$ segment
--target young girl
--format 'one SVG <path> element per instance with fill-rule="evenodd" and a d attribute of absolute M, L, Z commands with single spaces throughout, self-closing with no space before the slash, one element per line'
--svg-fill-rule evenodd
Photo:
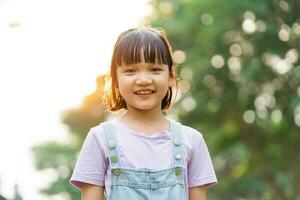
<path fill-rule="evenodd" d="M 103 123 L 90 129 L 84 143 L 71 178 L 71 183 L 81 189 L 81 199 L 86 200 L 103 200 L 103 193 L 108 200 L 205 200 L 207 188 L 217 183 L 216 177 L 206 144 L 202 136 L 197 130 L 179 123 L 165 116 L 165 112 L 169 109 L 174 92 L 173 88 L 177 88 L 177 82 L 176 71 L 173 63 L 171 46 L 163 30 L 151 28 L 135 28 L 124 32 L 119 36 L 114 47 L 111 64 L 110 75 L 110 88 L 105 100 L 110 111 L 118 111 L 124 108 L 126 112 L 121 116 Z"/>

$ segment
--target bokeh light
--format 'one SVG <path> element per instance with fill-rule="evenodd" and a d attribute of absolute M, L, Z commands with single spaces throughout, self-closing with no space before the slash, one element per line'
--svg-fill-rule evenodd
<path fill-rule="evenodd" d="M 193 77 L 194 73 L 192 68 L 188 67 L 185 67 L 181 69 L 180 73 L 180 77 L 183 79 L 187 80 L 191 80 Z"/>
<path fill-rule="evenodd" d="M 277 109 L 275 110 L 273 110 L 271 114 L 271 116 L 272 120 L 276 123 L 279 123 L 280 122 L 282 118 L 282 114 L 281 110 Z"/>
<path fill-rule="evenodd" d="M 258 20 L 256 22 L 256 28 L 258 32 L 265 32 L 266 30 L 266 25 L 264 21 Z"/>
<path fill-rule="evenodd" d="M 242 50 L 240 46 L 241 45 L 239 45 L 236 43 L 235 43 L 230 46 L 230 50 L 229 50 L 232 55 L 237 57 L 241 55 L 242 54 Z"/>
<path fill-rule="evenodd" d="M 295 63 L 297 62 L 299 57 L 298 52 L 298 50 L 294 48 L 292 49 L 291 49 L 287 52 L 285 56 L 289 63 Z"/>
<path fill-rule="evenodd" d="M 240 74 L 241 70 L 241 66 L 240 59 L 237 57 L 230 57 L 228 60 L 227 64 L 228 64 L 229 69 L 232 74 L 236 75 Z"/>
<path fill-rule="evenodd" d="M 300 127 L 300 104 L 295 108 L 294 113 L 294 121 L 296 125 Z"/>
<path fill-rule="evenodd" d="M 180 80 L 179 83 L 179 88 L 182 93 L 186 93 L 189 92 L 190 88 L 191 88 L 191 84 L 186 80 Z"/>
<path fill-rule="evenodd" d="M 179 50 L 177 50 L 173 52 L 173 58 L 175 63 L 180 64 L 184 63 L 186 59 L 186 55 L 183 51 Z"/>
<path fill-rule="evenodd" d="M 242 24 L 242 27 L 245 32 L 250 34 L 255 32 L 256 30 L 256 26 L 255 22 L 251 19 L 245 19 Z"/>
<path fill-rule="evenodd" d="M 285 24 L 281 26 L 281 28 L 278 33 L 278 36 L 281 41 L 285 42 L 289 41 L 290 37 L 290 33 L 291 31 L 288 25 Z"/>
<path fill-rule="evenodd" d="M 292 27 L 292 30 L 294 33 L 295 34 L 298 36 L 300 36 L 300 27 L 299 23 L 295 22 Z"/>
<path fill-rule="evenodd" d="M 282 0 L 280 0 L 279 3 L 279 7 L 280 7 L 282 11 L 287 12 L 289 11 L 289 5 L 286 1 Z"/>
<path fill-rule="evenodd" d="M 188 112 L 194 110 L 197 105 L 197 104 L 194 98 L 190 97 L 185 98 L 182 102 L 182 104 L 181 104 L 183 109 Z"/>
<path fill-rule="evenodd" d="M 255 112 L 252 110 L 249 110 L 245 111 L 243 115 L 243 119 L 246 123 L 250 124 L 254 123 L 255 119 Z"/>
<path fill-rule="evenodd" d="M 212 75 L 208 75 L 210 74 L 206 75 L 205 75 L 203 79 L 203 83 L 206 87 L 211 88 L 215 86 L 216 82 L 216 80 L 214 76 Z"/>
<path fill-rule="evenodd" d="M 201 20 L 204 25 L 209 25 L 213 24 L 213 18 L 210 14 L 206 13 L 205 13 L 201 15 Z"/>
<path fill-rule="evenodd" d="M 213 67 L 218 68 L 218 69 L 223 67 L 225 63 L 224 60 L 223 56 L 218 54 L 216 55 L 214 55 L 211 60 L 211 63 Z"/>

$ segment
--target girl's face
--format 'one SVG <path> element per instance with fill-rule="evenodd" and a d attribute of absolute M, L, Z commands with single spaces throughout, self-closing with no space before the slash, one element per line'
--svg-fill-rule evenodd
<path fill-rule="evenodd" d="M 169 75 L 169 70 L 167 65 L 163 64 L 146 63 L 144 58 L 142 57 L 142 62 L 134 64 L 120 66 L 117 70 L 117 78 L 118 88 L 121 95 L 125 101 L 127 105 L 127 110 L 150 111 L 154 110 L 161 111 L 161 104 L 162 100 L 166 95 L 171 84 L 171 79 Z"/>

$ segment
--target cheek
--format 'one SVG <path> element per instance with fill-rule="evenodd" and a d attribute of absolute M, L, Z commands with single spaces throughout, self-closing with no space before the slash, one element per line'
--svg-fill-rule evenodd
<path fill-rule="evenodd" d="M 170 78 L 167 76 L 163 76 L 165 77 L 161 77 L 155 81 L 155 82 L 161 86 L 162 87 L 170 88 L 169 87 L 169 82 Z"/>
<path fill-rule="evenodd" d="M 119 88 L 123 86 L 126 81 L 125 82 L 124 77 L 117 75 L 116 80 L 116 82 Z"/>
<path fill-rule="evenodd" d="M 128 91 L 130 90 L 130 86 L 128 81 L 125 81 L 127 80 L 121 77 L 119 78 L 117 78 L 117 82 L 119 91 L 122 96 L 123 96 L 129 93 Z"/>
<path fill-rule="evenodd" d="M 125 78 L 127 77 L 121 76 L 117 78 L 118 85 L 122 87 L 122 85 L 124 85 L 128 83 L 127 79 Z"/>

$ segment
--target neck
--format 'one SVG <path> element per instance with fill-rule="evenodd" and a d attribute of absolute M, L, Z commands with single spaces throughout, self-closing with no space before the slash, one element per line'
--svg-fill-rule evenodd
<path fill-rule="evenodd" d="M 141 123 L 150 124 L 148 123 L 154 122 L 154 123 L 161 120 L 166 120 L 166 118 L 163 114 L 161 110 L 157 111 L 158 110 L 144 111 L 139 110 L 139 111 L 128 109 L 126 113 L 121 117 L 124 118 L 125 118 L 131 121 L 138 121 Z"/>

